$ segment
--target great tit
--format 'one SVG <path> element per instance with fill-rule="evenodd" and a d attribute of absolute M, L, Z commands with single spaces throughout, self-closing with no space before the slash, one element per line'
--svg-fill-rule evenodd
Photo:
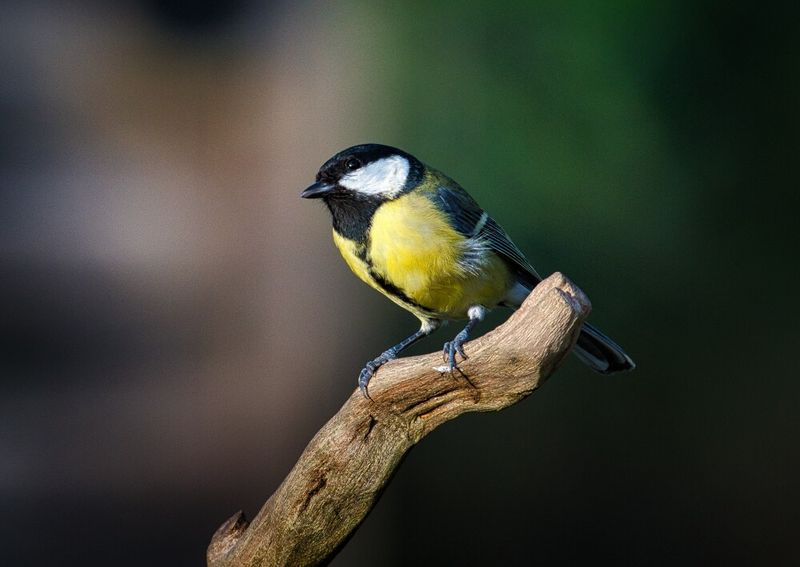
<path fill-rule="evenodd" d="M 302 198 L 321 198 L 332 215 L 334 242 L 350 269 L 362 280 L 417 317 L 422 322 L 419 330 L 366 364 L 359 376 L 358 383 L 363 394 L 368 397 L 368 383 L 378 368 L 396 357 L 402 350 L 431 333 L 446 321 L 468 319 L 467 325 L 453 339 L 444 345 L 444 354 L 450 373 L 458 368 L 457 355 L 466 359 L 464 344 L 476 324 L 483 319 L 487 311 L 497 305 L 517 309 L 541 279 L 522 253 L 505 232 L 458 183 L 404 151 L 380 144 L 362 144 L 340 151 L 323 164 L 316 175 L 316 182 L 301 193 Z M 597 372 L 607 374 L 634 369 L 634 362 L 620 347 L 594 327 L 585 322 L 573 351 L 581 361 Z"/>

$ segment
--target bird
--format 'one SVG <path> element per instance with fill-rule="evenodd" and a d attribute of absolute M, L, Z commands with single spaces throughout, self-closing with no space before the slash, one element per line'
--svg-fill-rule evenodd
<path fill-rule="evenodd" d="M 419 319 L 420 329 L 365 364 L 357 379 L 361 393 L 369 399 L 368 384 L 378 368 L 397 357 L 400 352 L 430 334 L 446 322 L 466 320 L 466 326 L 443 346 L 444 370 L 460 370 L 458 358 L 467 359 L 464 346 L 476 325 L 483 320 L 489 310 L 499 306 L 517 309 L 542 279 L 507 233 L 457 182 L 403 150 L 382 144 L 368 143 L 353 146 L 338 152 L 320 167 L 313 183 L 300 194 L 303 199 L 322 199 L 331 214 L 334 242 L 348 267 L 358 278 Z M 594 371 L 605 374 L 631 370 L 636 366 L 623 349 L 594 326 L 584 323 L 573 351 L 579 359 Z"/>

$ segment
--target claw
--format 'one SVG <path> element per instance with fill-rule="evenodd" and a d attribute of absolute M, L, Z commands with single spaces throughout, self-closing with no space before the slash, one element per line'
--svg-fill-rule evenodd
<path fill-rule="evenodd" d="M 444 360 L 446 363 L 447 370 L 451 373 L 458 367 L 456 356 L 457 352 L 463 356 L 463 350 L 457 340 L 446 342 L 443 349 Z"/>
<path fill-rule="evenodd" d="M 377 370 L 381 366 L 395 357 L 395 353 L 390 350 L 385 352 L 380 356 L 366 364 L 359 374 L 358 384 L 361 392 L 366 398 L 372 400 L 372 399 L 368 392 L 368 386 L 369 382 Z"/>
<path fill-rule="evenodd" d="M 396 345 L 388 349 L 376 358 L 368 362 L 359 374 L 358 383 L 360 391 L 364 397 L 371 400 L 368 391 L 368 385 L 375 372 L 384 364 L 396 358 L 398 354 L 404 349 L 422 338 L 428 335 L 439 326 L 440 321 L 432 319 L 424 321 L 419 331 L 408 337 Z"/>
<path fill-rule="evenodd" d="M 478 306 L 470 307 L 469 314 L 470 320 L 465 328 L 455 336 L 453 340 L 445 343 L 443 351 L 448 368 L 451 374 L 456 370 L 461 371 L 458 365 L 456 354 L 461 355 L 462 361 L 468 359 L 463 347 L 464 343 L 468 340 L 470 332 L 475 325 L 483 318 L 485 311 L 484 307 Z"/>
<path fill-rule="evenodd" d="M 461 356 L 463 361 L 468 359 L 463 346 L 467 338 L 463 333 L 459 333 L 452 341 L 449 341 L 444 344 L 443 352 L 444 358 L 449 370 L 451 373 L 455 370 L 461 370 L 458 366 L 457 355 Z"/>
<path fill-rule="evenodd" d="M 368 384 L 370 380 L 374 374 L 375 370 L 373 367 L 372 363 L 368 363 L 360 372 L 358 382 L 359 388 L 363 396 L 368 399 L 373 399 L 369 396 L 368 389 Z"/>

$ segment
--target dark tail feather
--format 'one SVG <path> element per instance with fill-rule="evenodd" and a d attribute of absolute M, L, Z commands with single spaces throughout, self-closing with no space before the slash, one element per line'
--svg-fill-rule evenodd
<path fill-rule="evenodd" d="M 610 374 L 618 372 L 631 370 L 635 368 L 635 364 L 627 354 L 615 343 L 596 328 L 585 322 L 573 351 L 582 362 L 597 372 L 604 374 Z"/>

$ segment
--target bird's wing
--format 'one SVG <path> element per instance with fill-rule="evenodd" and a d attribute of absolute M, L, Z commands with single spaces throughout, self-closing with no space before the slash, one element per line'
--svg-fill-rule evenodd
<path fill-rule="evenodd" d="M 491 218 L 465 190 L 456 184 L 451 186 L 441 186 L 437 188 L 434 198 L 448 216 L 455 229 L 466 237 L 479 239 L 487 243 L 491 249 L 509 262 L 512 266 L 534 278 L 533 285 L 542 279 L 498 223 Z"/>
<path fill-rule="evenodd" d="M 485 217 L 489 217 L 473 198 L 464 190 L 453 182 L 452 186 L 444 185 L 438 186 L 431 196 L 435 202 L 447 215 L 452 225 L 458 232 L 467 237 L 474 237 L 486 221 Z"/>
<path fill-rule="evenodd" d="M 502 256 L 511 261 L 528 274 L 535 278 L 534 285 L 539 282 L 541 278 L 516 245 L 511 240 L 507 234 L 498 223 L 489 217 L 486 223 L 477 236 L 486 239 L 489 243 L 491 248 Z"/>

